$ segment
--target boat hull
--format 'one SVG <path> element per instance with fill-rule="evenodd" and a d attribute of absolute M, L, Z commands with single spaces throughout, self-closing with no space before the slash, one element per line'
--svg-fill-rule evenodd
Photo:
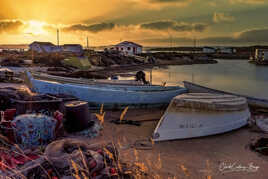
<path fill-rule="evenodd" d="M 219 134 L 231 131 L 240 128 L 244 126 L 248 123 L 248 119 L 250 118 L 250 114 L 249 109 L 243 111 L 217 112 L 205 112 L 200 111 L 196 112 L 182 111 L 179 112 L 173 111 L 165 113 L 155 131 L 154 130 L 153 139 L 155 141 L 160 141 L 180 139 L 193 138 L 212 135 Z"/>
<path fill-rule="evenodd" d="M 180 139 L 193 138 L 206 136 L 224 133 L 240 128 L 247 124 L 249 119 L 251 115 L 245 98 L 238 97 L 230 95 L 223 95 L 204 93 L 188 93 L 175 97 L 172 101 L 164 114 L 160 120 L 153 134 L 153 141 L 160 141 Z"/>
<path fill-rule="evenodd" d="M 37 80 L 33 78 L 30 78 L 31 88 L 36 92 L 43 94 L 49 93 L 52 94 L 65 94 L 72 95 L 76 97 L 81 100 L 88 102 L 91 108 L 99 108 L 103 104 L 105 108 L 117 109 L 118 108 L 123 108 L 127 106 L 135 108 L 159 107 L 168 105 L 174 96 L 187 92 L 186 88 L 177 87 L 171 88 L 167 88 L 163 87 L 159 89 L 154 89 L 150 90 L 148 86 L 143 91 L 141 87 L 139 90 L 134 90 L 138 87 L 131 86 L 129 89 L 126 84 L 123 89 L 113 85 L 107 85 L 103 87 L 96 86 L 92 85 L 87 85 L 63 84 L 55 82 Z"/>

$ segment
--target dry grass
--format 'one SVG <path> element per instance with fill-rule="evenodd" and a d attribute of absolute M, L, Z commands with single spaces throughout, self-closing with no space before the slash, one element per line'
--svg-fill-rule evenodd
<path fill-rule="evenodd" d="M 129 107 L 126 107 L 123 111 L 120 116 L 120 120 L 121 122 L 124 118 L 127 112 Z"/>
<path fill-rule="evenodd" d="M 107 148 L 103 148 L 104 153 L 111 159 L 113 160 L 113 163 L 117 172 L 123 174 L 128 174 L 132 176 L 136 179 L 150 178 L 159 179 L 166 179 L 164 178 L 173 179 L 179 179 L 179 174 L 183 174 L 186 179 L 191 177 L 190 171 L 182 164 L 177 165 L 179 166 L 177 174 L 173 176 L 164 177 L 161 175 L 161 171 L 163 168 L 163 162 L 161 154 L 155 155 L 146 156 L 146 158 L 143 158 L 144 154 L 142 154 L 143 151 L 136 150 L 134 147 L 133 154 L 134 160 L 132 163 L 128 161 L 128 166 L 129 166 L 128 170 L 125 169 L 125 165 L 122 164 L 126 161 L 121 161 L 122 158 L 125 159 L 128 157 L 130 151 L 119 151 L 121 152 L 119 156 L 114 156 L 114 154 L 110 152 Z M 79 151 L 81 156 L 82 162 L 81 166 L 73 160 L 69 161 L 70 165 L 73 169 L 72 172 L 72 176 L 77 179 L 86 179 L 90 178 L 91 174 L 90 172 L 84 154 L 79 147 Z M 23 156 L 27 158 L 24 152 L 19 146 L 15 144 L 11 144 L 6 137 L 0 135 L 0 141 L 7 146 L 13 145 L 16 151 L 11 150 L 5 147 L 0 147 L 0 151 L 13 152 L 19 155 Z M 28 178 L 19 172 L 21 171 L 11 168 L 5 165 L 3 161 L 0 162 L 1 169 L 10 171 L 16 175 L 22 178 Z M 128 141 L 125 136 L 121 136 L 116 139 L 117 143 L 112 145 L 115 147 L 116 145 L 120 148 L 129 142 Z M 95 114 L 99 121 L 102 126 L 104 122 L 105 113 L 103 110 L 103 104 L 100 109 L 99 114 Z M 120 121 L 124 120 L 125 117 L 128 110 L 127 106 L 122 112 L 120 116 Z M 51 178 L 47 171 L 40 164 L 39 166 L 44 172 L 48 178 Z M 212 172 L 205 174 L 207 175 L 203 177 L 207 179 L 212 179 Z M 210 165 L 209 161 L 206 161 L 206 167 L 209 172 L 210 170 Z M 153 140 L 151 140 L 152 146 L 156 145 Z M 108 166 L 106 160 L 104 160 L 104 165 Z M 123 179 L 122 175 L 118 177 Z M 59 175 L 58 171 L 55 172 Z M 155 161 L 155 156 L 157 158 Z"/>
<path fill-rule="evenodd" d="M 102 104 L 100 109 L 100 113 L 99 114 L 95 113 L 95 115 L 100 122 L 100 125 L 103 125 L 104 121 L 105 113 L 107 112 L 103 112 L 103 106 L 105 105 Z"/>

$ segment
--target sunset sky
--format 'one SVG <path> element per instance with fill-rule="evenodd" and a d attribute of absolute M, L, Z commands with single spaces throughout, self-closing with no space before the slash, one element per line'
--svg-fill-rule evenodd
<path fill-rule="evenodd" d="M 268 44 L 268 0 L 41 0 L 0 0 L 0 44 L 26 44 L 35 41 L 50 41 L 56 44 L 56 28 L 60 29 L 60 43 L 79 43 L 86 46 L 86 37 L 89 37 L 89 46 L 109 45 L 117 43 L 123 40 L 128 40 L 136 42 L 146 46 L 184 46 L 193 45 L 193 39 L 197 38 L 197 45 L 241 45 Z"/>

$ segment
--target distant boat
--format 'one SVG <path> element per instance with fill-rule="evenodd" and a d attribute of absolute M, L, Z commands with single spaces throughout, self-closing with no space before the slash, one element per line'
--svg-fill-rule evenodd
<path fill-rule="evenodd" d="M 67 82 L 65 83 L 46 80 L 40 80 L 33 78 L 30 72 L 26 72 L 26 80 L 29 85 L 33 91 L 43 94 L 47 93 L 54 94 L 65 94 L 72 95 L 83 101 L 87 101 L 92 108 L 97 108 L 104 104 L 104 107 L 113 109 L 126 107 L 127 106 L 136 108 L 158 107 L 168 105 L 173 97 L 187 92 L 187 89 L 177 86 L 164 86 L 136 85 L 119 85 L 107 84 L 103 85 L 99 84 L 77 84 L 74 82 Z"/>
<path fill-rule="evenodd" d="M 251 115 L 248 106 L 246 99 L 242 97 L 238 97 L 230 95 L 215 94 L 203 93 L 190 93 L 184 94 L 174 97 L 169 106 L 164 114 L 160 120 L 153 134 L 153 141 L 162 141 L 180 139 L 192 138 L 205 136 L 218 134 L 223 133 L 234 130 L 246 125 Z"/>
<path fill-rule="evenodd" d="M 248 96 L 244 95 L 241 95 L 229 92 L 222 91 L 210 88 L 196 84 L 186 81 L 182 82 L 184 83 L 185 88 L 187 88 L 190 93 L 209 93 L 226 94 L 233 95 L 241 97 L 245 97 L 246 98 L 249 105 L 249 106 L 257 108 L 268 108 L 268 100 L 266 99 L 262 99 Z"/>

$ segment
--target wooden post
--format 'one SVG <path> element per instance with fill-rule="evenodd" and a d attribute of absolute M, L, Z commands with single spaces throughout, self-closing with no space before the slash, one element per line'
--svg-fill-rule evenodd
<path fill-rule="evenodd" d="M 151 69 L 150 74 L 150 83 L 152 86 L 152 75 L 153 69 Z"/>
<path fill-rule="evenodd" d="M 59 29 L 57 29 L 57 44 L 59 48 Z"/>
<path fill-rule="evenodd" d="M 34 63 L 34 52 L 32 47 L 32 63 Z"/>

